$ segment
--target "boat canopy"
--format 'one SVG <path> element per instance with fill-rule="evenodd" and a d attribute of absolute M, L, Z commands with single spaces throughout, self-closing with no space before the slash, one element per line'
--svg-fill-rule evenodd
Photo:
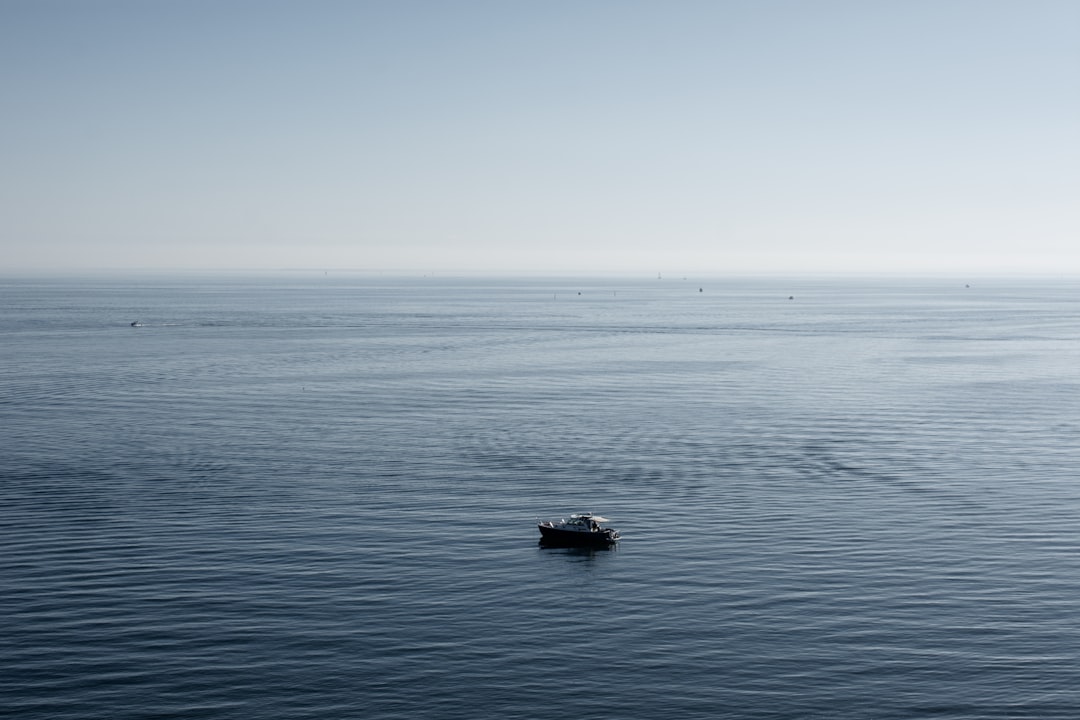
<path fill-rule="evenodd" d="M 580 513 L 571 515 L 571 519 L 583 519 L 592 520 L 598 522 L 608 522 L 608 519 L 591 513 Z"/>

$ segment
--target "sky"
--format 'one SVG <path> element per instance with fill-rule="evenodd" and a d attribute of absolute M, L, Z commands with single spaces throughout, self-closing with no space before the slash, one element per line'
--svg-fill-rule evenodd
<path fill-rule="evenodd" d="M 0 0 L 0 272 L 121 269 L 302 269 L 426 273 L 713 275 L 735 273 L 1080 273 L 1080 2 L 1073 0 L 296 0 Z"/>

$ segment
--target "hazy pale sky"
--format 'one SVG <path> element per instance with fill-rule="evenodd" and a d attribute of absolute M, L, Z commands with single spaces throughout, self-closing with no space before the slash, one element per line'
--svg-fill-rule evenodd
<path fill-rule="evenodd" d="M 1080 272 L 1080 1 L 1076 0 L 577 0 L 491 1 L 0 0 L 0 269 L 181 268 L 301 268 L 436 272 L 712 274 L 734 272 Z"/>

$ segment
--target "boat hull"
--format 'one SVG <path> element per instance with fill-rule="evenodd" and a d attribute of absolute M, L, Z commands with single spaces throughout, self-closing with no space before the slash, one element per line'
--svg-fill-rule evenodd
<path fill-rule="evenodd" d="M 589 532 L 565 530 L 547 525 L 541 524 L 537 526 L 541 534 L 541 542 L 546 545 L 554 545 L 568 547 L 578 547 L 583 546 L 587 547 L 608 546 L 614 544 L 618 539 L 618 533 L 611 529 Z"/>

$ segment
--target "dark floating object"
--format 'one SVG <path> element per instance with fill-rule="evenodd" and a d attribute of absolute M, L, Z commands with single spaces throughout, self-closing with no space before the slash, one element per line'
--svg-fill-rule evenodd
<path fill-rule="evenodd" d="M 130 325 L 132 327 L 141 327 L 142 325 L 138 320 L 131 322 Z"/>
<path fill-rule="evenodd" d="M 789 300 L 794 300 L 794 296 L 793 295 L 788 297 Z"/>
<path fill-rule="evenodd" d="M 699 293 L 703 292 L 703 288 L 700 288 L 699 286 Z"/>
<path fill-rule="evenodd" d="M 557 522 L 550 521 L 538 522 L 538 527 L 541 534 L 541 543 L 548 546 L 573 547 L 587 546 L 591 547 L 612 545 L 620 538 L 619 533 L 615 529 L 602 527 L 600 523 L 607 522 L 607 519 L 591 513 L 578 513 L 570 516 L 570 520 L 562 519 Z"/>

